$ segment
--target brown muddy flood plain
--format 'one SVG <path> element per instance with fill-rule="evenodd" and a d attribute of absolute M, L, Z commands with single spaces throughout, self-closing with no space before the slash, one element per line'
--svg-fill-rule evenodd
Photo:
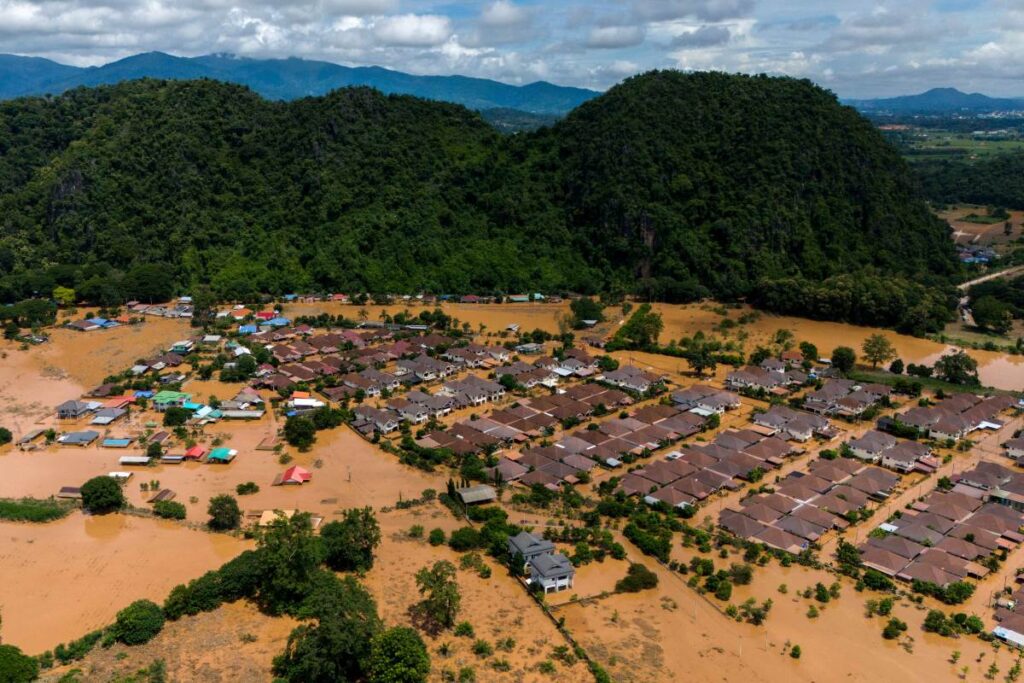
<path fill-rule="evenodd" d="M 0 523 L 0 598 L 4 640 L 34 654 L 113 622 L 116 612 L 137 598 L 161 602 L 172 587 L 219 566 L 252 545 L 248 540 L 199 530 L 210 498 L 251 480 L 261 486 L 258 493 L 237 498 L 244 512 L 296 508 L 331 520 L 346 508 L 369 505 L 376 510 L 384 538 L 373 568 L 362 580 L 377 600 L 381 617 L 388 625 L 414 623 L 409 608 L 419 600 L 415 571 L 442 558 L 459 565 L 460 554 L 407 535 L 413 524 L 450 532 L 463 525 L 437 502 L 405 510 L 392 509 L 396 501 L 417 498 L 425 488 L 443 492 L 449 471 L 427 473 L 407 467 L 346 427 L 322 433 L 308 454 L 285 448 L 292 461 L 282 465 L 279 453 L 256 448 L 281 427 L 281 419 L 269 414 L 257 422 L 207 425 L 201 441 L 238 450 L 236 460 L 226 465 L 190 463 L 138 468 L 124 490 L 132 506 L 146 508 L 151 494 L 140 486 L 156 480 L 189 510 L 186 524 L 122 514 L 93 517 L 76 511 L 61 521 L 40 525 Z M 767 624 L 757 627 L 726 617 L 722 604 L 685 586 L 687 577 L 671 572 L 626 543 L 628 561 L 607 560 L 581 567 L 572 590 L 546 598 L 555 616 L 616 681 L 827 681 L 954 680 L 965 664 L 971 668 L 967 680 L 980 680 L 993 658 L 1003 674 L 1013 665 L 1012 655 L 971 638 L 948 639 L 924 633 L 920 627 L 929 604 L 898 603 L 893 614 L 909 623 L 909 644 L 882 640 L 883 618 L 865 616 L 864 601 L 879 594 L 859 593 L 844 579 L 840 599 L 819 607 L 818 617 L 807 617 L 812 601 L 797 594 L 818 581 L 831 585 L 834 574 L 773 562 L 756 570 L 750 586 L 737 586 L 730 602 L 773 600 Z M 194 334 L 185 322 L 155 319 L 138 326 L 86 333 L 55 330 L 49 343 L 26 350 L 0 342 L 0 422 L 18 435 L 33 429 L 57 426 L 52 408 L 177 340 Z M 472 623 L 477 639 L 514 640 L 485 661 L 472 652 L 473 639 L 446 634 L 425 637 L 432 659 L 431 681 L 447 680 L 446 673 L 474 666 L 477 681 L 593 681 L 585 663 L 554 661 L 554 648 L 567 643 L 555 624 L 493 558 L 486 557 L 492 576 L 484 578 L 471 568 L 457 572 L 464 602 L 459 619 Z M 247 604 L 236 604 L 171 624 L 145 647 L 99 649 L 84 660 L 85 680 L 107 681 L 164 659 L 171 681 L 270 681 L 270 660 L 282 650 L 294 621 L 264 617 Z M 50 497 L 62 486 L 78 486 L 91 477 L 125 469 L 117 460 L 140 450 L 51 446 L 34 452 L 0 448 L 0 497 Z M 784 328 L 817 345 L 823 357 L 839 344 L 858 348 L 874 329 L 761 314 L 756 320 L 723 332 L 727 340 L 745 332 L 748 351 Z M 567 304 L 445 305 L 444 310 L 493 342 L 510 324 L 556 332 Z M 707 305 L 655 306 L 666 322 L 662 342 L 703 332 L 721 337 L 721 311 Z M 1006 389 L 1024 387 L 1024 358 L 971 350 L 979 362 L 983 383 Z M 952 347 L 886 331 L 904 362 L 932 362 Z M 614 594 L 615 582 L 625 575 L 629 561 L 643 563 L 660 575 L 658 588 L 637 594 Z M 664 356 L 619 352 L 619 360 L 667 372 L 679 383 L 690 384 L 685 361 Z M 231 398 L 242 385 L 192 380 L 183 387 L 199 400 Z M 326 312 L 356 318 L 359 307 L 328 303 L 285 304 L 287 317 Z M 314 479 L 303 486 L 271 487 L 274 477 L 291 464 L 309 469 Z M 996 583 L 985 582 L 966 609 L 992 619 L 984 602 Z M 724 417 L 723 428 L 742 428 L 755 404 L 747 401 L 741 409 Z M 365 306 L 369 321 L 407 308 L 414 313 L 422 306 Z M 608 308 L 609 320 L 592 333 L 610 335 L 623 320 L 619 308 Z M 108 430 L 115 435 L 141 431 L 149 414 Z M 543 525 L 547 520 L 513 509 L 504 497 L 512 521 Z M 739 500 L 739 493 L 703 509 L 702 519 Z M 672 558 L 686 563 L 694 554 L 675 538 Z M 1009 580 L 1022 558 L 1015 552 L 996 581 Z M 57 680 L 72 666 L 47 672 L 44 680 Z M 804 654 L 798 661 L 788 656 L 791 645 L 800 645 Z M 948 661 L 953 649 L 963 652 L 958 667 Z M 742 559 L 713 557 L 717 568 Z M 747 309 L 728 309 L 726 317 L 735 320 Z M 866 522 L 852 534 L 866 533 L 874 522 Z M 852 434 L 868 425 L 842 425 Z M 507 660 L 508 668 L 491 666 L 491 660 Z M 555 674 L 541 671 L 551 661 Z M 595 483 L 612 476 L 599 472 Z"/>

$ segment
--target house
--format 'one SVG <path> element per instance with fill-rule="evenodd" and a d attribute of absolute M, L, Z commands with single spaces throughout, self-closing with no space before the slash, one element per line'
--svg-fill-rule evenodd
<path fill-rule="evenodd" d="M 430 417 L 430 411 L 425 405 L 412 402 L 403 398 L 391 400 L 388 404 L 388 408 L 397 412 L 404 421 L 414 424 L 421 424 L 427 422 Z"/>
<path fill-rule="evenodd" d="M 385 434 L 395 431 L 399 428 L 400 419 L 398 415 L 392 411 L 380 410 L 369 406 L 361 405 L 354 409 L 356 419 L 353 426 L 362 433 L 371 433 L 375 431 Z"/>
<path fill-rule="evenodd" d="M 311 481 L 312 475 L 308 470 L 298 466 L 292 466 L 276 477 L 272 485 L 291 485 L 295 484 L 299 485 Z"/>
<path fill-rule="evenodd" d="M 219 447 L 212 450 L 207 457 L 207 463 L 226 464 L 231 462 L 237 455 L 239 451 L 224 447 Z"/>
<path fill-rule="evenodd" d="M 57 406 L 57 415 L 58 419 L 77 419 L 87 414 L 93 409 L 90 403 L 74 400 L 69 400 Z"/>
<path fill-rule="evenodd" d="M 1011 458 L 1018 459 L 1024 456 L 1024 438 L 1018 437 L 1010 440 L 1003 444 L 1003 446 L 1006 450 L 1006 455 Z"/>
<path fill-rule="evenodd" d="M 172 353 L 179 354 L 188 354 L 195 347 L 195 343 L 191 340 L 181 340 L 171 345 L 170 350 Z"/>
<path fill-rule="evenodd" d="M 884 452 L 896 446 L 897 442 L 894 436 L 878 431 L 872 430 L 865 433 L 862 437 L 850 440 L 847 444 L 854 455 L 863 460 L 876 463 L 882 458 Z"/>
<path fill-rule="evenodd" d="M 530 560 L 527 564 L 529 569 L 531 585 L 538 584 L 543 588 L 545 593 L 556 592 L 572 588 L 575 573 L 575 569 L 567 557 L 559 553 L 538 555 Z"/>
<path fill-rule="evenodd" d="M 100 435 L 95 431 L 88 430 L 84 431 L 70 432 L 61 435 L 57 438 L 57 442 L 63 445 L 86 447 L 93 443 Z"/>
<path fill-rule="evenodd" d="M 881 462 L 882 466 L 905 473 L 917 469 L 930 473 L 935 470 L 935 466 L 929 462 L 931 453 L 928 447 L 918 442 L 906 441 L 898 444 L 882 453 Z"/>
<path fill-rule="evenodd" d="M 173 391 L 161 391 L 153 396 L 152 403 L 154 410 L 160 412 L 164 412 L 171 407 L 181 407 L 191 400 L 191 394 Z"/>
<path fill-rule="evenodd" d="M 127 414 L 127 410 L 120 408 L 103 408 L 96 412 L 90 424 L 105 426 L 111 424 Z"/>

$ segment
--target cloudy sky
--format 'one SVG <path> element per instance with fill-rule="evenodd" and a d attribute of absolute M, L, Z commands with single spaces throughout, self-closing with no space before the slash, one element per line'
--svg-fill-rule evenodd
<path fill-rule="evenodd" d="M 351 65 L 380 65 L 414 73 L 475 75 L 519 84 L 538 80 L 603 89 L 631 74 L 654 68 L 708 69 L 783 74 L 809 78 L 848 98 L 904 94 L 947 85 L 999 95 L 1024 96 L 1024 0 L 448 0 L 291 0 L 275 3 L 265 0 L 0 0 L 0 52 L 40 56 L 78 65 L 101 64 L 143 51 L 157 50 L 183 55 L 226 52 L 255 57 L 299 56 Z"/>

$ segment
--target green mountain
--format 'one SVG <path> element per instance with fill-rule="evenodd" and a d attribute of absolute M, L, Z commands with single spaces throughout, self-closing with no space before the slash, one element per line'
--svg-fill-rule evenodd
<path fill-rule="evenodd" d="M 30 95 L 59 94 L 76 87 L 106 85 L 144 78 L 174 79 L 181 80 L 208 78 L 247 86 L 268 99 L 289 100 L 310 96 L 319 96 L 341 87 L 369 86 L 389 94 L 408 94 L 424 98 L 461 104 L 472 109 L 509 108 L 542 114 L 562 115 L 585 101 L 599 95 L 594 91 L 539 82 L 521 86 L 514 86 L 491 80 L 458 76 L 419 76 L 377 67 L 348 67 L 327 62 L 299 59 L 255 59 L 226 54 L 215 54 L 189 58 L 150 51 L 96 67 L 81 68 L 62 65 L 49 60 L 0 54 L 0 99 Z"/>
<path fill-rule="evenodd" d="M 0 298 L 13 301 L 64 284 L 93 300 L 154 297 L 209 282 L 218 295 L 231 298 L 308 289 L 390 291 L 628 291 L 666 300 L 752 297 L 773 308 L 802 307 L 802 314 L 908 326 L 903 316 L 911 308 L 930 325 L 944 314 L 946 288 L 958 269 L 944 224 L 934 219 L 917 195 L 904 163 L 867 121 L 806 80 L 655 71 L 626 81 L 556 124 L 533 133 L 502 137 L 478 115 L 461 107 L 355 88 L 286 103 L 268 101 L 241 87 L 213 82 L 144 81 L 0 103 Z"/>
<path fill-rule="evenodd" d="M 893 114 L 946 114 L 970 112 L 1018 111 L 1024 109 L 1024 99 L 994 98 L 978 93 L 965 93 L 954 88 L 935 88 L 920 94 L 877 99 L 857 100 L 848 100 L 847 103 L 865 112 L 880 113 L 885 112 Z"/>

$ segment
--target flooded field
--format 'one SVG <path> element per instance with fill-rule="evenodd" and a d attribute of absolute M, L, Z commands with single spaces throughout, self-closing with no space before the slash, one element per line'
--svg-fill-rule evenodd
<path fill-rule="evenodd" d="M 484 560 L 492 569 L 491 578 L 483 579 L 473 569 L 459 570 L 457 577 L 463 601 L 457 621 L 468 621 L 474 628 L 475 638 L 455 637 L 449 632 L 425 639 L 432 654 L 434 672 L 431 680 L 440 681 L 443 669 L 456 672 L 465 667 L 475 668 L 478 681 L 516 681 L 537 682 L 551 680 L 551 675 L 538 672 L 537 664 L 550 659 L 555 646 L 567 644 L 552 623 L 540 610 L 522 587 L 492 557 Z M 434 548 L 423 539 L 407 538 L 408 527 L 418 524 L 429 530 L 436 527 L 444 529 L 446 534 L 461 526 L 445 508 L 435 504 L 408 511 L 400 511 L 379 516 L 385 541 L 378 552 L 374 567 L 367 575 L 365 583 L 377 599 L 381 617 L 389 624 L 411 625 L 409 608 L 421 599 L 416 589 L 415 572 L 443 558 L 458 566 L 460 555 L 446 547 Z M 583 683 L 594 680 L 583 663 L 568 666 L 562 662 L 556 662 L 558 680 Z M 494 647 L 498 640 L 514 638 L 512 648 L 506 651 L 495 646 L 495 657 L 483 659 L 471 651 L 474 639 L 485 639 Z M 489 664 L 488 659 L 506 659 L 511 665 L 510 671 L 498 671 Z M 449 656 L 435 654 L 442 642 L 450 646 Z"/>
<path fill-rule="evenodd" d="M 777 562 L 755 570 L 752 584 L 735 588 L 731 601 L 735 605 L 753 597 L 759 604 L 770 598 L 773 604 L 764 626 L 735 622 L 722 613 L 725 603 L 700 596 L 684 585 L 686 579 L 656 566 L 650 558 L 636 558 L 658 573 L 661 580 L 657 589 L 634 595 L 622 594 L 556 609 L 556 615 L 565 617 L 567 627 L 608 670 L 614 680 L 635 683 L 666 680 L 706 680 L 768 682 L 787 680 L 827 682 L 842 681 L 954 681 L 965 664 L 970 670 L 969 680 L 982 680 L 982 674 L 994 659 L 1001 671 L 1007 671 L 1017 657 L 1004 648 L 999 652 L 973 638 L 944 638 L 921 631 L 926 610 L 907 601 L 899 601 L 892 614 L 910 625 L 902 642 L 884 640 L 880 635 L 886 620 L 866 617 L 865 601 L 880 595 L 854 592 L 852 583 L 844 580 L 839 598 L 824 605 L 796 594 L 820 581 L 829 586 L 836 579 L 833 575 L 801 567 L 781 567 Z M 799 645 L 803 654 L 798 661 L 788 656 L 791 645 Z M 949 662 L 954 649 L 962 652 L 958 666 Z M 820 614 L 811 620 L 807 615 L 812 602 Z M 714 556 L 716 565 L 726 562 Z"/>
<path fill-rule="evenodd" d="M 111 623 L 117 611 L 136 599 L 147 598 L 161 603 L 172 587 L 219 566 L 251 545 L 232 537 L 191 530 L 175 523 L 116 514 L 94 517 L 75 512 L 63 520 L 43 525 L 0 523 L 0 603 L 3 609 L 3 642 L 15 645 L 30 653 L 37 653 Z"/>

